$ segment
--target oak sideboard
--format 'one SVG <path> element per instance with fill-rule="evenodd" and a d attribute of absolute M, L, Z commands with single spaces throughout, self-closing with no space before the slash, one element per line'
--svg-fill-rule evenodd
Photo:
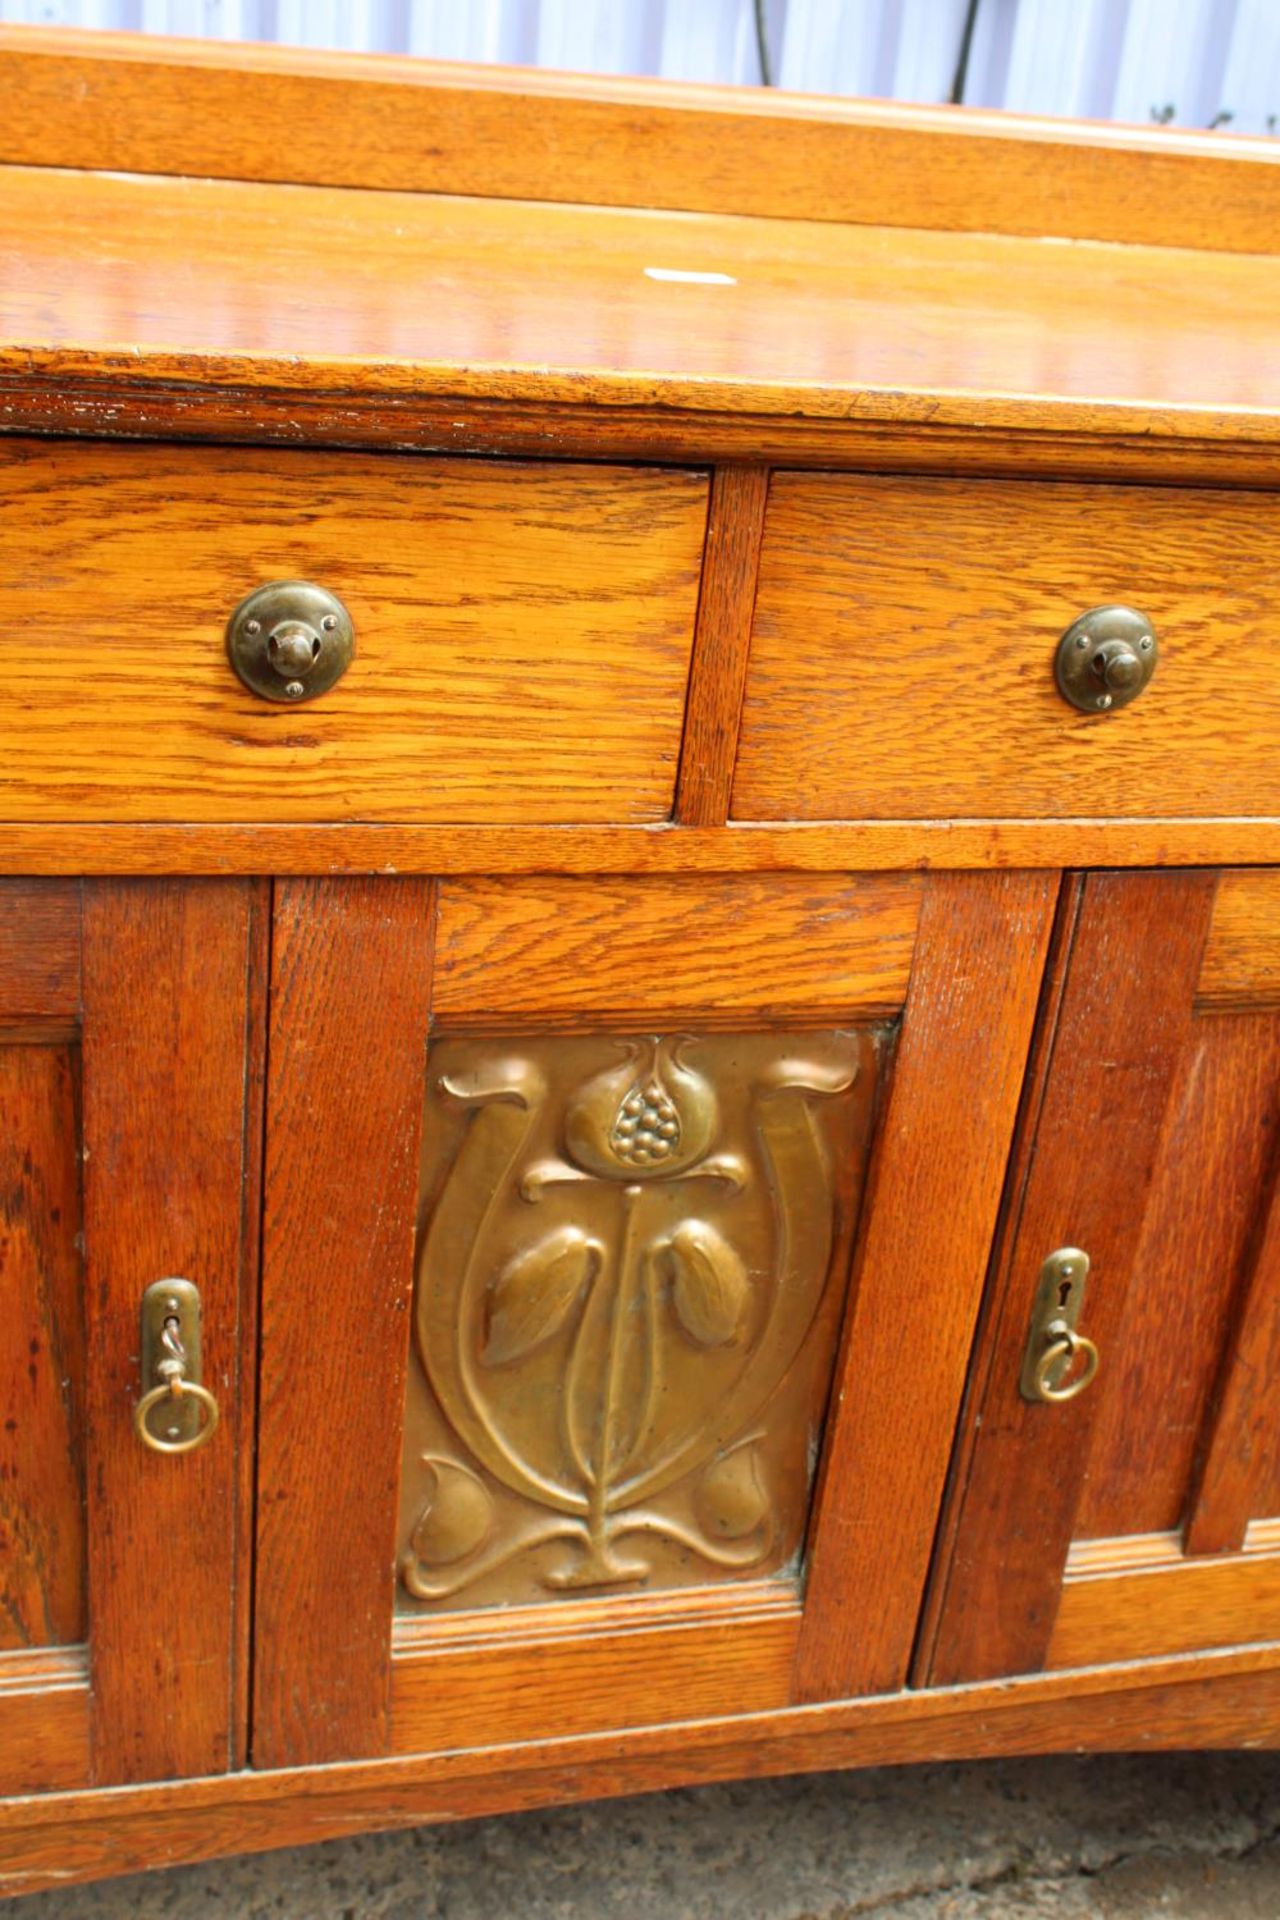
<path fill-rule="evenodd" d="M 1022 1752 L 1280 1745 L 1280 150 L 1267 141 L 17 28 L 0 35 L 0 1886 L 7 1891 L 373 1828 L 766 1772 Z"/>

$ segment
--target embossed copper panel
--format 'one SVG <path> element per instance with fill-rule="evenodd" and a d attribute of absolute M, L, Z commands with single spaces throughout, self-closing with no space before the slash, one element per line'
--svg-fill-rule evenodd
<path fill-rule="evenodd" d="M 886 1028 L 799 1034 L 441 1040 L 429 1060 L 413 1357 L 407 1397 L 399 1591 L 403 1607 L 469 1607 L 789 1573 L 798 1567 Z"/>

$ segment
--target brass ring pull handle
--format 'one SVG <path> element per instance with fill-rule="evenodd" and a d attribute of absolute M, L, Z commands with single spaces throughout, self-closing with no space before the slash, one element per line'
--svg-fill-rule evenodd
<path fill-rule="evenodd" d="M 1030 1403 L 1062 1404 L 1075 1399 L 1090 1385 L 1098 1371 L 1100 1356 L 1096 1344 L 1078 1330 L 1091 1258 L 1078 1247 L 1064 1246 L 1049 1255 L 1040 1268 L 1022 1366 L 1019 1393 Z"/>
<path fill-rule="evenodd" d="M 1097 1373 L 1100 1359 L 1098 1348 L 1087 1336 L 1080 1335 L 1064 1324 L 1047 1345 L 1035 1366 L 1034 1377 L 1036 1397 L 1042 1401 L 1057 1404 L 1072 1401 L 1087 1388 Z M 1069 1374 L 1061 1384 L 1053 1384 L 1055 1372 L 1064 1360 L 1072 1368 L 1081 1355 L 1085 1362 L 1079 1373 Z"/>
<path fill-rule="evenodd" d="M 145 1446 L 158 1453 L 176 1455 L 193 1452 L 203 1446 L 211 1437 L 219 1422 L 220 1413 L 216 1396 L 201 1384 L 175 1378 L 150 1390 L 134 1407 L 134 1424 L 136 1433 Z M 162 1437 L 153 1432 L 148 1422 L 151 1411 L 162 1402 L 194 1400 L 206 1416 L 190 1435 L 176 1439 Z"/>
<path fill-rule="evenodd" d="M 152 1383 L 135 1405 L 133 1420 L 136 1436 L 149 1450 L 169 1456 L 191 1453 L 208 1443 L 219 1423 L 220 1411 L 215 1395 L 201 1383 L 201 1318 L 199 1289 L 187 1279 L 170 1278 L 154 1282 L 144 1293 L 141 1312 L 141 1349 L 143 1381 Z M 164 1431 L 157 1432 L 151 1416 L 163 1405 L 168 1418 Z"/>
<path fill-rule="evenodd" d="M 1115 712 L 1134 701 L 1148 685 L 1158 663 L 1159 649 L 1150 620 L 1130 606 L 1105 606 L 1093 608 L 1073 622 L 1060 639 L 1055 660 L 1055 678 L 1061 696 L 1081 711 L 1095 715 Z"/>

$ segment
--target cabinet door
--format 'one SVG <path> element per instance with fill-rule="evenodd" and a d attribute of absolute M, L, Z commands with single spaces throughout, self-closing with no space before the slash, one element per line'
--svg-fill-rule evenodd
<path fill-rule="evenodd" d="M 1093 875 L 1071 884 L 1050 978 L 999 1252 L 918 1675 L 942 1683 L 1276 1639 L 1280 1613 L 1280 874 L 1243 872 Z M 1079 1326 L 1101 1355 L 1096 1378 L 1074 1399 L 1053 1405 L 1024 1398 L 1020 1389 L 1034 1300 L 1046 1258 L 1060 1248 L 1081 1250 L 1091 1259 Z"/>
<path fill-rule="evenodd" d="M 287 880 L 276 888 L 265 1197 L 254 1761 L 269 1766 L 526 1741 L 754 1710 L 902 1685 L 915 1629 L 1052 918 L 1055 876 L 1001 874 Z"/>
<path fill-rule="evenodd" d="M 243 1370 L 252 1351 L 252 1265 L 245 1239 L 253 1220 L 251 1068 L 260 1051 L 262 968 L 255 963 L 267 922 L 245 882 L 0 881 L 0 1671 L 0 1794 L 227 1770 L 243 1753 L 241 1626 L 248 1598 L 239 1552 L 247 1447 L 238 1455 L 241 1404 L 253 1405 Z M 203 1380 L 222 1416 L 207 1444 L 171 1458 L 150 1450 L 135 1434 L 134 1410 L 148 1383 L 140 1375 L 140 1308 L 145 1288 L 178 1276 L 196 1284 L 202 1305 Z M 158 1406 L 151 1423 L 162 1439 L 191 1420 L 190 1402 L 179 1416 Z"/>

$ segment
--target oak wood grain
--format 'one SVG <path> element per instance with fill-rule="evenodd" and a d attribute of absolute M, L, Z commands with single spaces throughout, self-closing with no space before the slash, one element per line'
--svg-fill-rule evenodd
<path fill-rule="evenodd" d="M 727 822 L 750 643 L 757 574 L 769 480 L 767 467 L 721 467 L 713 475 L 675 812 L 682 824 L 705 827 Z"/>
<path fill-rule="evenodd" d="M 1183 491 L 779 474 L 771 485 L 732 811 L 735 819 L 963 816 L 1267 814 L 1280 804 L 1280 777 L 1271 743 L 1280 738 L 1280 676 L 1261 666 L 1280 646 L 1272 614 L 1272 582 L 1280 557 L 1280 513 L 1272 496 Z M 1057 692 L 1053 665 L 1060 636 L 1081 612 L 1112 602 L 1137 606 L 1153 623 L 1161 653 L 1155 676 L 1135 705 L 1109 715 L 1082 714 Z M 1244 653 L 1262 669 L 1262 678 L 1238 670 Z"/>
<path fill-rule="evenodd" d="M 87 1663 L 83 1647 L 0 1652 L 0 1793 L 18 1796 L 84 1788 L 90 1779 L 89 1690 Z M 0 1898 L 4 1895 L 3 1875 L 0 1869 Z"/>
<path fill-rule="evenodd" d="M 675 826 L 488 827 L 246 822 L 202 826 L 190 823 L 97 825 L 90 823 L 0 826 L 0 844 L 9 873 L 51 875 L 155 873 L 303 875 L 382 872 L 450 875 L 681 873 L 958 871 L 1061 868 L 1070 864 L 1214 866 L 1235 860 L 1280 862 L 1280 817 L 1175 820 L 1159 815 L 1146 818 L 953 819 L 756 825 L 732 823 L 729 830 Z"/>
<path fill-rule="evenodd" d="M 0 885 L 0 1021 L 20 1021 L 26 1016 L 75 1019 L 80 1010 L 80 892 L 76 884 L 50 879 L 27 881 L 10 878 Z"/>
<path fill-rule="evenodd" d="M 264 1650 L 256 1670 L 253 1759 L 264 1768 L 382 1753 L 387 1737 L 395 1533 L 432 949 L 431 888 L 426 881 L 382 878 L 283 882 L 277 886 L 272 951 L 263 1252 L 255 1635 Z"/>
<path fill-rule="evenodd" d="M 246 1157 L 245 1100 L 251 883 L 232 881 L 98 881 L 86 889 L 84 908 L 84 1215 L 86 1243 L 89 1597 L 93 1774 L 99 1784 L 225 1770 L 232 1760 L 232 1692 L 240 1455 L 251 1439 L 253 1355 L 241 1319 Z M 133 1407 L 144 1388 L 139 1376 L 139 1308 L 145 1287 L 166 1275 L 182 1275 L 199 1286 L 202 1306 L 204 1381 L 220 1402 L 220 1429 L 202 1450 L 176 1460 L 149 1452 L 133 1434 Z"/>
<path fill-rule="evenodd" d="M 6 696 L 0 811 L 6 818 L 507 820 L 661 819 L 672 806 L 707 485 L 697 473 L 552 467 L 507 468 L 340 455 L 17 442 L 0 446 L 0 490 L 12 563 L 0 588 L 0 684 Z M 338 686 L 296 711 L 249 693 L 228 666 L 224 622 L 249 589 L 291 577 L 317 580 L 344 600 L 356 628 L 356 657 Z"/>
<path fill-rule="evenodd" d="M 1039 405 L 1040 426 L 1024 399 L 984 396 L 976 408 L 967 397 L 870 389 L 855 408 L 822 417 L 764 412 L 713 406 L 625 407 L 570 400 L 516 401 L 469 393 L 463 401 L 425 389 L 391 394 L 345 386 L 297 385 L 307 370 L 281 368 L 270 386 L 239 383 L 231 372 L 187 378 L 92 361 L 73 372 L 60 349 L 57 368 L 33 385 L 16 354 L 7 369 L 0 349 L 0 433 L 101 437 L 122 432 L 165 441 L 244 442 L 247 421 L 259 443 L 431 452 L 704 464 L 711 461 L 880 472 L 1009 475 L 1270 489 L 1280 480 L 1280 448 L 1250 412 L 1214 413 L 1202 432 L 1198 413 L 1165 410 L 1156 417 L 1143 404 Z"/>
<path fill-rule="evenodd" d="M 0 83 L 11 98 L 0 156 L 42 165 L 344 184 L 543 199 L 1028 233 L 1259 251 L 1273 248 L 1280 206 L 1275 155 L 1264 139 L 1041 119 L 1002 113 L 797 96 L 782 92 L 552 73 L 273 47 L 8 28 L 0 31 Z"/>
<path fill-rule="evenodd" d="M 1275 1641 L 1280 1613 L 1280 1554 L 1232 1554 L 1219 1558 L 1198 1558 L 1066 1582 L 1045 1659 L 1047 1669 L 1075 1668 L 1223 1646 Z"/>
<path fill-rule="evenodd" d="M 713 1025 L 798 1020 L 810 1025 L 899 1008 L 905 995 L 915 944 L 922 883 L 918 876 L 779 875 L 494 878 L 448 879 L 440 883 L 433 1016 L 442 1026 L 489 1022 L 570 1023 L 575 1028 L 682 1017 Z"/>
<path fill-rule="evenodd" d="M 1197 1008 L 1209 1012 L 1235 1008 L 1280 1008 L 1280 945 L 1276 944 L 1280 923 L 1280 874 L 1255 867 L 1224 871 L 1220 877 L 1201 973 L 1197 988 Z"/>
<path fill-rule="evenodd" d="M 1244 1545 L 1251 1519 L 1273 1514 L 1280 1505 L 1280 1301 L 1280 1172 L 1273 1166 L 1251 1259 L 1222 1351 L 1221 1368 L 1186 1509 L 1184 1540 L 1188 1555 L 1231 1552 Z"/>
<path fill-rule="evenodd" d="M 751 1709 L 761 1711 L 788 1705 L 800 1614 L 795 1603 L 723 1619 L 711 1612 L 676 1623 L 561 1633 L 521 1636 L 494 1630 L 466 1653 L 447 1645 L 396 1656 L 392 1666 L 389 1753 L 405 1754 L 545 1738 L 550 1728 L 560 1737 L 618 1727 L 640 1727 Z"/>
<path fill-rule="evenodd" d="M 0 1650 L 80 1642 L 86 1637 L 83 1412 L 85 1384 L 85 1324 L 81 1254 L 79 1059 L 74 1047 L 0 1044 L 0 1290 L 5 1307 L 0 1317 Z M 0 1788 L 11 1790 L 7 1750 L 0 1742 Z M 8 885 L 0 888 L 0 900 L 7 906 Z"/>
<path fill-rule="evenodd" d="M 1142 1213 L 1133 1260 L 1134 1282 L 1107 1348 L 1105 1379 L 1100 1377 L 1087 1472 L 1075 1518 L 1076 1537 L 1102 1538 L 1179 1529 L 1194 1504 L 1193 1471 L 1218 1391 L 1216 1381 L 1236 1354 L 1259 1217 L 1265 1211 L 1280 1120 L 1280 1019 L 1268 1015 L 1236 1014 L 1192 1021 L 1170 1086 L 1157 1164 L 1144 1200 L 1134 1195 L 1130 1204 Z M 1253 1444 L 1264 1439 L 1267 1422 L 1263 1403 Z M 1238 1515 L 1238 1547 L 1250 1516 L 1247 1505 Z M 1235 1442 L 1246 1451 L 1252 1442 L 1246 1426 Z"/>
<path fill-rule="evenodd" d="M 951 1692 L 906 1692 L 892 1697 L 632 1730 L 623 1741 L 610 1734 L 309 1769 L 249 1772 L 227 1778 L 95 1794 L 56 1793 L 0 1804 L 0 1829 L 6 1837 L 0 1889 L 14 1894 L 50 1884 L 377 1829 L 729 1779 L 847 1766 L 903 1763 L 996 1754 L 1276 1746 L 1280 1711 L 1280 1654 L 1273 1648 L 1223 1651 L 1064 1675 L 1057 1673 Z"/>
<path fill-rule="evenodd" d="M 1077 871 L 1062 876 L 995 1235 L 972 1349 L 927 1589 L 912 1658 L 911 1684 L 927 1688 L 964 1510 L 960 1491 L 967 1485 L 981 1428 L 972 1414 L 985 1401 L 997 1353 L 991 1327 L 1004 1305 L 990 1277 L 1003 1271 L 1010 1234 L 1016 1227 L 1034 1159 L 1040 1116 L 1050 1081 L 1058 1025 L 1067 984 L 1086 875 Z"/>
<path fill-rule="evenodd" d="M 381 404 L 385 431 L 413 433 L 414 410 L 434 397 L 439 430 L 464 448 L 493 438 L 482 411 L 529 409 L 538 453 L 562 452 L 555 408 L 586 409 L 595 458 L 619 429 L 645 448 L 673 411 L 704 422 L 698 434 L 745 417 L 728 457 L 758 463 L 820 426 L 822 444 L 861 449 L 871 428 L 1011 433 L 1055 437 L 1040 459 L 1062 458 L 1062 442 L 1142 436 L 1147 472 L 1168 440 L 1253 450 L 1274 480 L 1280 421 L 1275 405 L 1280 297 L 1272 258 L 971 234 L 494 200 L 11 168 L 3 173 L 0 226 L 7 276 L 0 308 L 0 379 L 11 396 L 96 432 L 140 431 L 149 395 L 198 394 L 202 422 L 224 388 L 240 397 L 238 437 L 280 393 L 297 429 L 317 403 L 348 418 Z M 720 280 L 654 280 L 650 268 Z M 682 459 L 711 457 L 686 439 Z"/>
<path fill-rule="evenodd" d="M 986 1388 L 968 1406 L 965 1425 L 975 1428 L 966 1477 L 952 1492 L 960 1515 L 944 1531 L 950 1550 L 929 1679 L 943 1685 L 1035 1669 L 1045 1658 L 1106 1381 L 1068 1405 L 1029 1405 L 1018 1394 L 1029 1307 L 1042 1262 L 1057 1246 L 1078 1245 L 1090 1253 L 1092 1266 L 1083 1327 L 1106 1359 L 1118 1337 L 1163 1134 L 1165 1111 L 1192 1022 L 1191 1007 L 1212 907 L 1214 875 L 1171 872 L 1087 877 L 1057 1024 L 1052 1064 L 1039 1110 L 1027 1117 L 1036 1134 L 1025 1185 L 992 1277 L 993 1305 L 974 1364 Z"/>
<path fill-rule="evenodd" d="M 851 1313 L 834 1386 L 812 1529 L 795 1687 L 801 1701 L 891 1690 L 904 1684 L 923 1593 L 1052 924 L 1057 888 L 1055 875 L 930 876 L 923 897 L 916 952 L 887 1108 L 874 1150 L 854 1271 Z"/>

